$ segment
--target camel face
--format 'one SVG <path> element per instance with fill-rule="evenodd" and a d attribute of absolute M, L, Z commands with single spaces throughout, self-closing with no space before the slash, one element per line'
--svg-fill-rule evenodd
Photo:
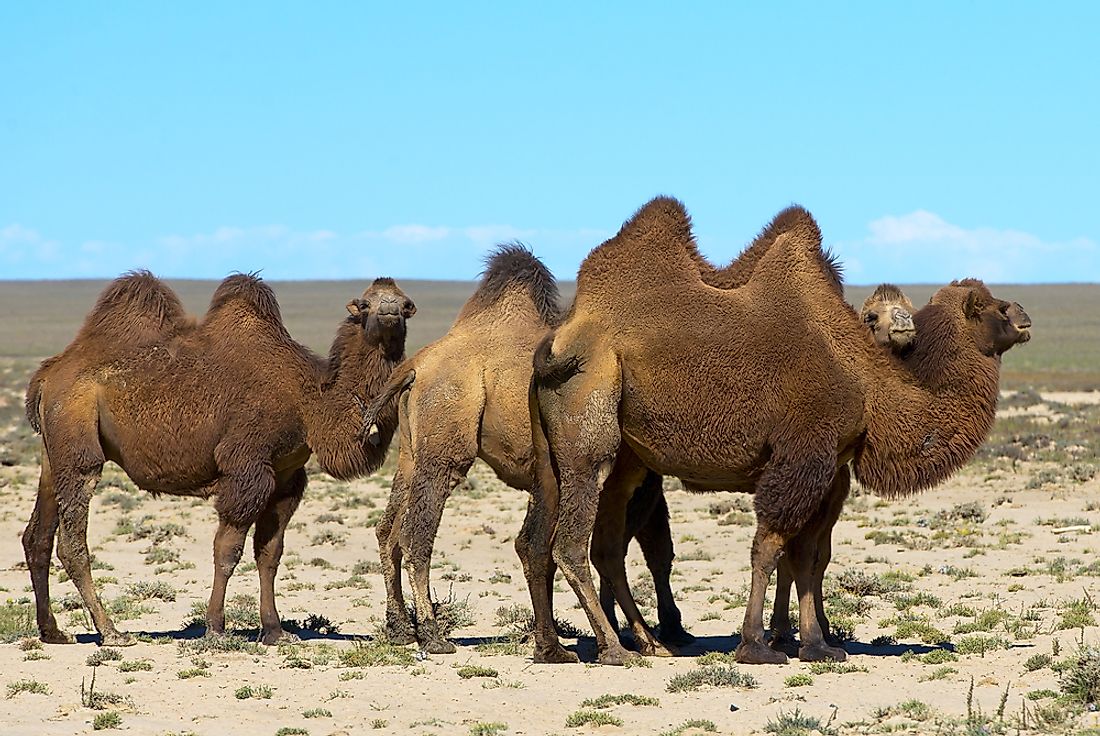
<path fill-rule="evenodd" d="M 1031 320 L 1020 304 L 995 298 L 984 284 L 976 279 L 965 279 L 940 289 L 932 298 L 931 302 L 952 305 L 961 310 L 979 350 L 987 356 L 999 356 L 1012 347 L 1030 340 Z"/>
<path fill-rule="evenodd" d="M 351 301 L 345 306 L 354 319 L 360 323 L 368 336 L 377 336 L 385 342 L 399 342 L 403 348 L 406 331 L 405 321 L 416 313 L 416 306 L 391 278 L 380 278 L 375 280 L 360 298 Z"/>
<path fill-rule="evenodd" d="M 860 314 L 861 321 L 870 329 L 876 344 L 900 352 L 909 347 L 916 335 L 916 331 L 912 316 L 913 306 L 911 302 L 898 287 L 891 284 L 881 284 L 863 304 Z"/>

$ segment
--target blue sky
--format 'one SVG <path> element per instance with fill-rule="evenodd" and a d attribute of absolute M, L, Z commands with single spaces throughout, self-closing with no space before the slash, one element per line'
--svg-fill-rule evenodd
<path fill-rule="evenodd" d="M 517 238 L 530 244 L 562 278 L 572 278 L 583 256 L 655 193 L 673 194 L 689 205 L 703 250 L 715 260 L 729 260 L 780 208 L 797 201 L 813 211 L 853 282 L 939 282 L 970 275 L 1000 282 L 1100 281 L 1100 56 L 1095 43 L 1100 3 L 696 3 L 676 10 L 669 3 L 111 3 L 0 3 L 0 278 L 104 277 L 142 266 L 167 276 L 218 278 L 233 270 L 262 270 L 267 278 L 474 277 L 493 242 Z"/>

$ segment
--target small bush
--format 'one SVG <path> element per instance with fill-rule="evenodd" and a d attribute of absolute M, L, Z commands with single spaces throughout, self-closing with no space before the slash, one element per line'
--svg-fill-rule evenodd
<path fill-rule="evenodd" d="M 116 649 L 108 647 L 104 647 L 99 649 L 87 657 L 85 665 L 93 667 L 99 666 L 109 661 L 119 661 L 123 659 L 123 654 Z"/>
<path fill-rule="evenodd" d="M 630 694 L 613 695 L 608 694 L 595 698 L 585 699 L 580 705 L 581 709 L 588 708 L 604 709 L 619 705 L 626 704 L 637 706 L 650 706 L 659 707 L 659 700 L 653 697 Z"/>
<path fill-rule="evenodd" d="M 458 676 L 463 679 L 468 679 L 482 677 L 486 677 L 490 678 L 499 676 L 498 671 L 492 668 L 478 665 L 466 665 L 458 668 L 457 672 Z"/>
<path fill-rule="evenodd" d="M 93 721 L 93 730 L 101 730 L 116 729 L 120 727 L 122 723 L 122 718 L 117 712 L 111 711 L 97 713 Z"/>
<path fill-rule="evenodd" d="M 821 719 L 801 713 L 796 707 L 792 712 L 778 713 L 775 719 L 769 719 L 764 727 L 764 731 L 779 736 L 807 736 L 813 731 L 823 732 L 823 725 Z"/>
<path fill-rule="evenodd" d="M 1073 701 L 1086 704 L 1100 704 L 1100 647 L 1083 647 L 1058 665 L 1060 686 L 1064 695 Z"/>
<path fill-rule="evenodd" d="M 786 677 L 783 684 L 787 687 L 798 687 L 811 686 L 813 683 L 813 678 L 810 674 L 804 673 L 799 673 Z"/>
<path fill-rule="evenodd" d="M 596 726 L 609 725 L 622 727 L 623 721 L 615 716 L 600 710 L 579 710 L 568 716 L 565 726 L 575 728 L 587 725 Z"/>
<path fill-rule="evenodd" d="M 24 679 L 9 683 L 7 687 L 7 698 L 12 699 L 17 695 L 23 693 L 27 693 L 48 695 L 52 692 L 47 684 L 33 680 Z"/>
<path fill-rule="evenodd" d="M 414 653 L 406 647 L 394 645 L 382 639 L 376 639 L 369 642 L 358 640 L 354 643 L 351 649 L 341 651 L 339 656 L 341 665 L 345 667 L 360 667 L 393 665 L 410 666 L 415 664 Z"/>
<path fill-rule="evenodd" d="M 269 686 L 264 685 L 256 686 L 245 685 L 239 688 L 234 693 L 235 697 L 240 700 L 251 699 L 271 699 L 273 696 L 273 689 Z"/>
<path fill-rule="evenodd" d="M 671 693 L 697 690 L 703 686 L 722 687 L 739 687 L 751 689 L 758 686 L 758 681 L 750 675 L 743 674 L 735 668 L 726 666 L 710 666 L 696 669 L 670 679 L 665 689 Z"/>
<path fill-rule="evenodd" d="M 303 717 L 308 719 L 325 717 L 326 718 L 332 717 L 331 711 L 323 708 L 313 708 L 302 712 Z"/>

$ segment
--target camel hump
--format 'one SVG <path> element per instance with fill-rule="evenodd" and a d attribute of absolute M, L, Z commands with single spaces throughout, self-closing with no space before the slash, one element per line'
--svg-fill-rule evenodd
<path fill-rule="evenodd" d="M 637 210 L 633 216 L 626 221 L 620 230 L 620 236 L 627 238 L 658 238 L 660 243 L 667 238 L 673 238 L 674 242 L 685 243 L 694 243 L 691 218 L 684 204 L 679 200 L 670 196 L 662 195 L 654 198 Z"/>
<path fill-rule="evenodd" d="M 768 225 L 763 229 L 754 242 L 765 244 L 774 242 L 782 236 L 788 236 L 793 245 L 809 254 L 831 286 L 839 295 L 843 296 L 843 267 L 838 258 L 829 248 L 823 247 L 823 239 L 821 231 L 815 219 L 807 209 L 796 203 L 778 212 Z"/>
<path fill-rule="evenodd" d="M 145 342 L 163 337 L 176 331 L 187 318 L 182 303 L 174 291 L 161 280 L 146 270 L 130 271 L 111 282 L 100 295 L 81 328 L 80 337 L 110 337 L 128 342 Z"/>
<path fill-rule="evenodd" d="M 243 309 L 263 321 L 282 328 L 283 324 L 280 309 L 274 291 L 256 274 L 235 273 L 229 276 L 220 283 L 212 296 L 205 321 L 230 308 Z"/>
<path fill-rule="evenodd" d="M 478 288 L 465 305 L 458 319 L 480 312 L 492 307 L 504 294 L 514 289 L 521 289 L 526 291 L 541 320 L 551 327 L 561 321 L 561 308 L 559 302 L 559 292 L 555 278 L 546 266 L 523 244 L 514 242 L 498 245 L 486 258 L 485 265 Z"/>

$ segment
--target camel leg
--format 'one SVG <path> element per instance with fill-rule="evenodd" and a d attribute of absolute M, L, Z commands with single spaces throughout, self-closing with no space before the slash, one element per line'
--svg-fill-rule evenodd
<path fill-rule="evenodd" d="M 274 498 L 256 522 L 254 538 L 254 551 L 260 583 L 260 597 L 261 641 L 267 645 L 272 645 L 286 638 L 295 638 L 283 630 L 275 602 L 274 582 L 283 551 L 285 530 L 303 495 L 307 482 L 307 476 L 304 468 L 299 468 L 280 480 Z"/>
<path fill-rule="evenodd" d="M 823 583 L 824 573 L 831 559 L 831 533 L 841 513 L 850 488 L 850 472 L 847 466 L 839 468 L 829 493 L 828 501 L 811 523 L 804 528 L 799 536 L 812 537 L 816 546 L 813 556 L 815 616 L 825 639 L 830 640 L 830 626 L 824 610 Z M 780 560 L 777 571 L 777 590 L 771 622 L 773 636 L 771 644 L 773 648 L 790 653 L 796 644 L 789 616 L 790 593 L 796 575 L 789 555 L 784 555 Z"/>
<path fill-rule="evenodd" d="M 832 486 L 824 518 L 818 529 L 816 549 L 814 560 L 814 595 L 817 620 L 826 641 L 830 641 L 830 626 L 824 610 L 823 583 L 825 571 L 831 560 L 831 542 L 832 532 L 841 514 L 850 489 L 850 470 L 846 465 L 838 469 Z"/>
<path fill-rule="evenodd" d="M 29 569 L 36 602 L 36 617 L 41 639 L 45 643 L 68 644 L 76 641 L 73 637 L 60 629 L 50 607 L 49 590 L 50 567 L 56 533 L 59 525 L 58 506 L 54 486 L 54 481 L 47 453 L 43 447 L 38 494 L 33 512 L 22 538 L 26 561 Z"/>
<path fill-rule="evenodd" d="M 750 593 L 742 629 L 742 640 L 736 652 L 738 662 L 749 664 L 786 663 L 786 655 L 767 646 L 764 641 L 763 606 L 769 580 L 788 544 L 819 514 L 826 500 L 836 472 L 835 454 L 823 451 L 819 456 L 801 455 L 791 458 L 775 454 L 757 484 L 755 499 L 757 526 L 752 549 L 752 573 Z M 835 441 L 823 438 L 809 446 L 820 448 L 835 447 Z M 808 555 L 813 553 L 815 537 L 803 540 Z M 812 606 L 812 584 L 804 600 Z M 792 570 L 795 574 L 812 572 L 812 565 L 804 571 Z M 811 622 L 799 621 L 803 628 Z M 816 629 L 816 617 L 812 623 Z"/>
<path fill-rule="evenodd" d="M 563 467 L 559 518 L 568 522 L 559 524 L 553 546 L 553 556 L 577 596 L 593 627 L 601 664 L 620 665 L 635 657 L 622 646 L 615 631 L 603 614 L 591 575 L 588 550 L 596 519 L 602 478 L 578 476 Z M 598 474 L 610 473 L 611 459 L 604 464 L 609 469 Z M 616 597 L 621 605 L 632 597 L 620 598 Z M 620 545 L 621 536 L 615 542 Z M 616 545 L 616 551 L 622 550 Z"/>
<path fill-rule="evenodd" d="M 218 528 L 215 535 L 213 544 L 214 576 L 211 594 L 207 610 L 207 634 L 212 635 L 220 635 L 225 633 L 225 622 L 224 607 L 227 584 L 242 555 L 246 536 L 249 526 L 233 522 L 226 515 L 221 515 Z"/>
<path fill-rule="evenodd" d="M 56 473 L 56 487 L 60 521 L 60 535 L 58 547 L 58 555 L 70 577 L 79 591 L 101 637 L 101 646 L 128 646 L 136 643 L 132 637 L 117 630 L 105 610 L 93 585 L 87 541 L 88 516 L 90 499 L 98 482 L 102 467 L 102 459 L 93 469 L 83 472 Z"/>
<path fill-rule="evenodd" d="M 556 480 L 552 479 L 538 481 L 532 490 L 524 523 L 515 540 L 515 548 L 522 565 L 532 601 L 535 622 L 533 659 L 535 663 L 577 663 L 579 659 L 576 654 L 564 648 L 558 638 L 552 614 L 553 584 L 557 567 L 552 558 L 552 542 L 557 519 L 558 491 Z"/>
<path fill-rule="evenodd" d="M 816 534 L 811 535 L 807 534 L 793 540 L 788 546 L 799 602 L 800 629 L 799 634 L 801 644 L 798 654 L 800 661 L 846 660 L 845 650 L 826 645 L 816 611 L 815 560 L 817 553 L 818 540 Z"/>
<path fill-rule="evenodd" d="M 402 555 L 399 541 L 398 524 L 405 511 L 408 500 L 409 480 L 412 469 L 410 439 L 406 430 L 407 420 L 401 419 L 402 436 L 399 451 L 398 467 L 394 477 L 388 502 L 384 513 L 376 527 L 381 565 L 387 593 L 385 635 L 390 642 L 401 645 L 416 642 L 415 630 L 407 610 L 402 588 L 401 571 Z"/>
<path fill-rule="evenodd" d="M 652 501 L 641 525 L 632 535 L 637 539 L 653 579 L 657 598 L 660 641 L 677 646 L 689 644 L 696 639 L 683 628 L 681 615 L 672 592 L 670 579 L 673 561 L 675 557 L 669 522 L 669 512 L 662 486 L 662 476 L 650 472 L 632 500 L 632 504 L 641 495 L 652 496 Z M 633 509 L 628 507 L 628 524 Z"/>
<path fill-rule="evenodd" d="M 601 492 L 591 542 L 591 554 L 592 560 L 601 577 L 610 580 L 615 596 L 627 619 L 633 633 L 639 652 L 644 655 L 673 656 L 672 652 L 657 641 L 646 623 L 637 606 L 630 589 L 624 563 L 624 550 L 627 542 L 626 527 L 627 508 L 636 488 L 646 476 L 647 470 L 632 452 L 623 446 L 618 454 L 614 467 Z"/>
<path fill-rule="evenodd" d="M 425 467 L 426 463 L 418 463 L 410 482 L 410 495 L 408 508 L 402 519 L 399 534 L 401 549 L 412 585 L 416 619 L 417 640 L 425 651 L 434 654 L 448 654 L 456 651 L 454 644 L 444 638 L 439 629 L 430 595 L 430 563 L 435 540 L 445 504 L 451 492 L 464 478 L 473 460 L 472 456 L 456 465 L 449 463 Z"/>

